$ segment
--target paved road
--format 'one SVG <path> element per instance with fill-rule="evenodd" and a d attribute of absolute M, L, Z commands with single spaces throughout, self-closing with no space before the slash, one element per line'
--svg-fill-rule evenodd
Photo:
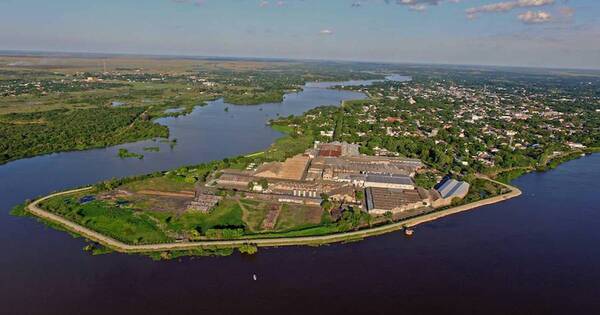
<path fill-rule="evenodd" d="M 68 220 L 62 217 L 39 208 L 39 203 L 52 197 L 84 191 L 91 189 L 90 187 L 55 193 L 36 200 L 27 206 L 28 211 L 38 217 L 58 224 L 71 231 L 119 252 L 157 252 L 175 250 L 186 250 L 205 247 L 238 247 L 245 244 L 252 244 L 259 247 L 268 247 L 334 243 L 354 239 L 359 239 L 383 234 L 399 230 L 406 226 L 410 227 L 450 215 L 479 207 L 504 201 L 521 195 L 521 191 L 515 187 L 496 182 L 510 189 L 509 193 L 465 205 L 459 206 L 386 225 L 363 230 L 322 236 L 252 239 L 244 239 L 213 241 L 204 241 L 139 245 L 133 245 L 127 244 Z"/>

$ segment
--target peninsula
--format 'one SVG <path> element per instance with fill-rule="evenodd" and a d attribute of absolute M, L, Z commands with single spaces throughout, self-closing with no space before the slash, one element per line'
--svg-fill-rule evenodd
<path fill-rule="evenodd" d="M 315 142 L 312 147 L 301 153 L 280 161 L 269 161 L 272 154 L 278 150 L 277 144 L 262 153 L 167 172 L 106 182 L 93 186 L 53 194 L 39 199 L 27 205 L 26 210 L 33 215 L 115 251 L 147 254 L 157 258 L 172 258 L 181 255 L 203 255 L 227 252 L 235 248 L 251 254 L 259 247 L 270 247 L 291 245 L 319 245 L 337 242 L 353 241 L 402 229 L 449 215 L 513 198 L 521 194 L 520 189 L 480 176 L 472 179 L 473 189 L 469 183 L 446 176 L 435 187 L 428 189 L 415 185 L 415 175 L 432 171 L 417 159 L 359 154 L 359 145 L 342 142 L 321 143 Z"/>

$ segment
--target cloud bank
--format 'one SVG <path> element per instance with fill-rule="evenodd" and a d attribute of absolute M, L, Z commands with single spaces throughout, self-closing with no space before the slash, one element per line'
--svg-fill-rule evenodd
<path fill-rule="evenodd" d="M 556 2 L 553 0 L 517 0 L 513 1 L 509 1 L 494 3 L 477 7 L 473 7 L 466 10 L 466 13 L 469 18 L 472 19 L 483 13 L 488 13 L 507 12 L 515 9 L 522 8 L 527 8 L 540 7 L 550 5 L 552 5 Z"/>

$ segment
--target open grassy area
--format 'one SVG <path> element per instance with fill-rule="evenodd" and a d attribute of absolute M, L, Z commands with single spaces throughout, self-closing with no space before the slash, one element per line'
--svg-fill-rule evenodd
<path fill-rule="evenodd" d="M 243 207 L 243 219 L 249 230 L 252 232 L 260 231 L 262 223 L 265 218 L 267 214 L 270 210 L 271 206 L 267 203 L 250 200 L 245 199 L 240 201 L 240 202 Z M 276 204 L 275 207 L 279 207 Z"/>
<path fill-rule="evenodd" d="M 208 213 L 194 211 L 176 210 L 182 208 L 181 201 L 192 199 L 147 195 L 147 192 L 179 193 L 193 189 L 194 185 L 168 175 L 154 177 L 148 177 L 128 182 L 109 191 L 79 193 L 51 198 L 41 204 L 43 208 L 97 231 L 130 244 L 145 244 L 171 242 L 179 239 L 196 240 L 219 238 L 233 238 L 245 235 L 251 237 L 279 234 L 283 236 L 325 234 L 338 230 L 334 223 L 322 225 L 323 211 L 320 207 L 297 205 L 281 205 L 267 202 L 234 197 L 227 197 Z M 266 231 L 262 225 L 268 213 L 273 210 L 280 210 L 273 232 Z M 81 203 L 82 197 L 95 196 L 96 200 Z"/>
<path fill-rule="evenodd" d="M 281 132 L 285 134 L 289 134 L 293 132 L 294 130 L 294 128 L 290 126 L 286 125 L 276 124 L 272 124 L 271 127 L 274 130 Z"/>
<path fill-rule="evenodd" d="M 307 135 L 296 135 L 292 136 L 287 136 L 277 139 L 275 143 L 262 155 L 266 160 L 279 161 L 285 160 L 288 157 L 298 154 L 303 153 L 307 149 L 311 147 L 314 141 L 314 137 Z"/>
<path fill-rule="evenodd" d="M 62 196 L 45 201 L 41 206 L 44 208 L 89 228 L 130 244 L 147 244 L 167 242 L 171 240 L 165 234 L 153 221 L 146 213 L 138 212 L 128 208 L 120 207 L 115 206 L 103 201 L 94 201 L 84 204 L 79 203 L 77 196 L 72 196 L 62 197 Z"/>
<path fill-rule="evenodd" d="M 322 214 L 323 210 L 319 207 L 312 207 L 300 205 L 293 205 L 283 204 L 280 215 L 276 225 L 276 230 L 286 230 L 295 229 L 301 227 L 309 226 L 319 224 L 321 223 Z"/>
<path fill-rule="evenodd" d="M 158 177 L 153 177 L 131 182 L 124 185 L 121 188 L 134 191 L 147 190 L 152 190 L 170 192 L 189 191 L 193 191 L 195 186 L 194 183 L 187 182 L 180 178 L 176 177 L 164 176 Z"/>
<path fill-rule="evenodd" d="M 244 228 L 245 224 L 242 219 L 242 210 L 236 201 L 232 200 L 225 200 L 208 214 L 194 211 L 189 211 L 180 215 L 167 212 L 157 212 L 149 211 L 148 214 L 154 218 L 164 226 L 165 231 L 171 234 L 195 238 L 199 238 L 209 230 L 214 229 L 229 229 Z"/>

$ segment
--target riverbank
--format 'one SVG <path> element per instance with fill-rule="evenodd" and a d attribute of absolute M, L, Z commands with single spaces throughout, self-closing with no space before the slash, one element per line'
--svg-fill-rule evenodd
<path fill-rule="evenodd" d="M 454 214 L 474 209 L 479 207 L 505 201 L 519 196 L 523 193 L 517 188 L 497 181 L 492 181 L 509 189 L 507 193 L 468 204 L 432 212 L 423 215 L 376 227 L 356 231 L 319 236 L 252 239 L 243 239 L 187 242 L 141 245 L 135 245 L 127 244 L 42 209 L 37 205 L 46 200 L 58 196 L 81 192 L 92 189 L 92 187 L 81 188 L 52 194 L 36 200 L 26 206 L 26 210 L 31 214 L 39 218 L 60 226 L 70 232 L 80 235 L 115 251 L 126 253 L 142 253 L 187 250 L 210 248 L 237 248 L 249 245 L 260 247 L 299 246 L 300 245 L 319 245 L 357 240 L 380 235 L 400 230 L 406 227 L 413 227 L 417 225 L 435 220 Z"/>

